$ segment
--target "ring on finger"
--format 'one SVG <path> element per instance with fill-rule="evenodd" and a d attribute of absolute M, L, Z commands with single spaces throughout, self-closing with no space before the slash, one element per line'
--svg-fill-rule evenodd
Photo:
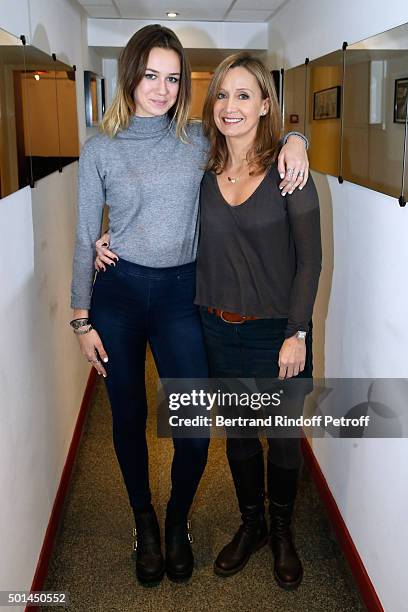
<path fill-rule="evenodd" d="M 302 178 L 304 178 L 304 172 L 299 172 L 298 176 Z"/>
<path fill-rule="evenodd" d="M 287 168 L 287 173 L 289 177 L 291 177 L 294 171 L 294 168 Z"/>
<path fill-rule="evenodd" d="M 97 359 L 95 360 L 88 360 L 89 363 L 99 363 L 99 360 Z"/>

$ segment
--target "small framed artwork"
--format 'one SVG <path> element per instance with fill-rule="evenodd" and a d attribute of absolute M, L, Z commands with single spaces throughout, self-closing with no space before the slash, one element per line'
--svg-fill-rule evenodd
<path fill-rule="evenodd" d="M 341 91 L 341 86 L 336 86 L 334 87 L 314 92 L 313 117 L 314 120 L 331 119 L 335 119 L 340 117 Z"/>
<path fill-rule="evenodd" d="M 295 123 L 299 123 L 299 115 L 297 114 L 290 114 L 290 123 L 294 124 Z"/>
<path fill-rule="evenodd" d="M 408 76 L 407 78 L 403 78 L 395 80 L 394 101 L 394 123 L 405 123 L 407 116 L 408 85 Z"/>

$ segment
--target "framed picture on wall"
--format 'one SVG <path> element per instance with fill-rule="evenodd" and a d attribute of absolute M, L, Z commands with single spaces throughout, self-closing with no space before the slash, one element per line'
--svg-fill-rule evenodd
<path fill-rule="evenodd" d="M 405 123 L 407 115 L 408 86 L 408 76 L 407 78 L 403 78 L 395 80 L 394 101 L 394 123 Z"/>
<path fill-rule="evenodd" d="M 314 120 L 331 119 L 335 119 L 340 117 L 341 91 L 341 86 L 336 86 L 334 87 L 314 92 L 313 117 Z"/>

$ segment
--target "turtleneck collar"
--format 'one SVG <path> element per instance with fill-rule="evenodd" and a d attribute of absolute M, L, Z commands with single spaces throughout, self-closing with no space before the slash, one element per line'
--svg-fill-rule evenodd
<path fill-rule="evenodd" d="M 128 128 L 120 132 L 121 137 L 139 138 L 143 139 L 156 137 L 168 131 L 170 124 L 170 120 L 167 113 L 163 115 L 152 117 L 143 117 L 132 115 L 130 119 Z"/>

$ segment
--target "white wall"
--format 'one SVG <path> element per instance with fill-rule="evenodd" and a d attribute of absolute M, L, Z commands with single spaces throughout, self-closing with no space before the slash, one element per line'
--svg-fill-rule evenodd
<path fill-rule="evenodd" d="M 341 186 L 334 177 L 313 173 L 319 192 L 321 207 L 324 264 L 314 315 L 317 375 L 331 377 L 374 377 L 379 378 L 408 377 L 406 350 L 408 343 L 408 328 L 406 324 L 406 306 L 408 302 L 408 289 L 406 280 L 408 209 L 401 209 L 395 199 L 347 182 Z M 313 449 L 369 575 L 386 612 L 404 612 L 408 595 L 405 560 L 408 531 L 406 512 L 408 501 L 408 440 L 348 440 L 314 439 Z M 283 66 L 287 68 L 301 64 L 306 56 L 312 59 L 339 48 L 344 40 L 353 43 L 408 21 L 408 12 L 405 0 L 390 0 L 385 7 L 384 2 L 368 0 L 336 2 L 291 0 L 269 24 L 270 67 Z"/>
<path fill-rule="evenodd" d="M 164 26 L 169 27 L 176 33 L 184 47 L 188 48 L 221 49 L 239 49 L 243 48 L 254 49 L 267 49 L 268 26 L 264 23 L 244 23 L 173 21 L 175 22 L 151 20 L 117 19 L 88 19 L 88 40 L 90 46 L 123 47 L 135 32 L 146 25 L 159 23 Z"/>
<path fill-rule="evenodd" d="M 276 60 L 279 66 L 290 67 L 303 63 L 305 58 L 313 59 L 340 48 L 344 40 L 350 44 L 385 31 L 408 21 L 408 12 L 405 0 L 388 0 L 386 4 L 380 0 L 362 0 L 358 3 L 351 0 L 345 0 L 341 3 L 330 0 L 313 0 L 306 2 L 302 0 L 290 0 L 269 23 L 269 49 L 271 53 L 271 59 Z"/>
<path fill-rule="evenodd" d="M 69 306 L 72 257 L 74 243 L 77 163 L 75 163 L 37 182 L 34 189 L 26 188 L 0 200 L 0 257 L 2 262 L 0 308 L 2 324 L 0 358 L 0 489 L 4 498 L 0 508 L 0 540 L 2 544 L 0 559 L 0 590 L 21 589 L 26 590 L 30 588 L 81 403 L 89 371 L 81 357 L 74 337 L 67 324 L 71 313 Z M 86 35 L 86 21 L 76 3 L 69 0 L 20 0 L 18 9 L 15 0 L 3 0 L 0 4 L 0 27 L 16 35 L 25 34 L 34 45 L 77 67 L 78 115 L 81 142 L 87 137 L 84 115 L 83 68 L 101 73 L 102 67 L 95 55 L 88 53 Z"/>

